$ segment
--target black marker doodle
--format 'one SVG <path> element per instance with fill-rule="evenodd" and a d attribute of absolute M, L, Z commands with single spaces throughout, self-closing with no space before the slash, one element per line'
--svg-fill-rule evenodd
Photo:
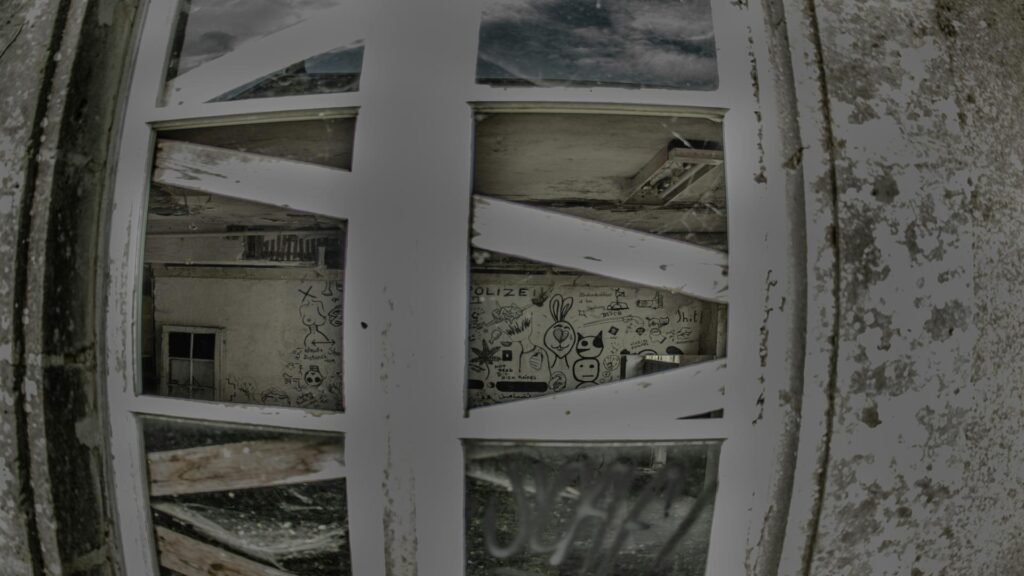
<path fill-rule="evenodd" d="M 491 370 L 491 366 L 498 360 L 498 356 L 501 352 L 500 348 L 491 348 L 486 339 L 483 339 L 479 348 L 471 348 L 473 355 L 470 361 L 470 369 L 476 372 L 485 372 L 483 379 L 485 381 L 490 378 Z M 511 353 L 509 350 L 509 359 L 511 359 Z"/>
<path fill-rule="evenodd" d="M 270 388 L 261 394 L 261 401 L 263 404 L 278 405 L 286 405 L 291 406 L 292 404 L 290 397 L 287 393 L 277 388 Z"/>
<path fill-rule="evenodd" d="M 642 308 L 658 309 L 663 308 L 664 304 L 663 300 L 663 296 L 660 292 L 656 292 L 654 297 L 649 300 L 637 300 L 636 303 L 637 307 Z"/>
<path fill-rule="evenodd" d="M 548 364 L 548 355 L 546 350 L 535 345 L 531 339 L 533 327 L 533 321 L 532 314 L 524 313 L 519 319 L 507 321 L 505 335 L 509 341 L 509 345 L 514 342 L 519 343 L 521 352 L 519 358 L 518 369 L 521 374 L 527 371 L 526 366 L 534 371 L 547 370 Z M 547 374 L 537 376 L 542 379 L 547 380 Z"/>
<path fill-rule="evenodd" d="M 616 574 L 619 560 L 632 550 L 631 562 L 643 561 L 637 574 L 668 574 L 672 563 L 682 552 L 681 544 L 701 518 L 707 518 L 718 486 L 717 479 L 711 478 L 694 494 L 690 472 L 680 463 L 669 463 L 652 473 L 627 460 L 619 460 L 608 464 L 595 462 L 585 456 L 553 469 L 525 458 L 510 462 L 503 471 L 510 486 L 512 502 L 500 507 L 498 496 L 492 496 L 485 509 L 481 525 L 486 550 L 494 558 L 500 560 L 539 554 L 547 565 L 563 568 L 556 573 L 601 576 Z M 500 508 L 511 505 L 515 520 L 499 529 Z M 512 568 L 498 569 L 497 574 L 532 574 Z M 512 532 L 508 543 L 500 542 L 500 532 Z M 638 545 L 650 550 L 636 555 Z M 578 553 L 583 557 L 570 561 Z"/>
<path fill-rule="evenodd" d="M 615 301 L 607 305 L 606 309 L 609 311 L 618 311 L 630 309 L 627 303 L 621 301 L 622 297 L 626 296 L 625 291 L 617 288 L 615 290 Z"/>
<path fill-rule="evenodd" d="M 566 368 L 568 368 L 567 354 L 574 348 L 576 341 L 576 332 L 574 328 L 566 319 L 573 304 L 573 298 L 564 298 L 560 294 L 551 297 L 549 304 L 549 310 L 554 322 L 547 330 L 544 336 L 544 345 L 555 354 L 555 358 L 551 363 L 552 368 L 558 360 L 562 360 Z"/>
<path fill-rule="evenodd" d="M 308 332 L 304 340 L 304 346 L 307 351 L 319 351 L 322 344 L 334 344 L 333 340 L 323 333 L 319 328 L 329 321 L 324 313 L 322 301 L 315 300 L 304 301 L 300 306 L 300 314 L 303 324 L 308 330 Z"/>
<path fill-rule="evenodd" d="M 599 331 L 597 335 L 593 336 L 584 336 L 580 333 L 576 346 L 576 353 L 582 358 L 595 358 L 601 355 L 604 349 L 603 338 L 603 331 Z"/>

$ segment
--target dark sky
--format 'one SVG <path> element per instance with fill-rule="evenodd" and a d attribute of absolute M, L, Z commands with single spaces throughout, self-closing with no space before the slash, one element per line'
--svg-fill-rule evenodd
<path fill-rule="evenodd" d="M 478 79 L 484 83 L 623 84 L 666 88 L 713 89 L 718 85 L 710 0 L 485 0 L 478 65 Z"/>

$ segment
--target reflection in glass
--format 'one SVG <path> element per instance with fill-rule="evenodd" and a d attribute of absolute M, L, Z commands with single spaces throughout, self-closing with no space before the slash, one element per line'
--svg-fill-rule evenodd
<path fill-rule="evenodd" d="M 350 92 L 358 90 L 364 48 L 360 47 L 339 49 L 315 56 L 263 77 L 214 99 L 214 101 L 232 101 L 256 98 L 277 97 L 294 95 Z"/>
<path fill-rule="evenodd" d="M 590 387 L 724 356 L 726 306 L 663 290 L 567 270 L 474 249 L 471 267 L 468 386 L 468 406 L 475 407 Z"/>
<path fill-rule="evenodd" d="M 356 118 L 350 115 L 327 116 L 323 115 L 314 119 L 306 119 L 221 126 L 204 126 L 163 131 L 160 136 L 172 140 L 316 164 L 346 170 L 351 170 Z"/>
<path fill-rule="evenodd" d="M 172 79 L 207 62 L 243 47 L 251 41 L 267 36 L 301 22 L 313 18 L 339 5 L 338 0 L 249 0 L 241 1 L 205 0 L 180 0 L 177 31 L 169 64 L 167 80 Z"/>
<path fill-rule="evenodd" d="M 143 393 L 192 399 L 342 411 L 342 348 L 346 223 L 341 220 L 255 202 L 217 193 L 223 181 L 261 184 L 248 174 L 261 165 L 298 174 L 295 185 L 302 186 L 302 170 L 315 169 L 320 174 L 332 170 L 269 154 L 297 156 L 315 144 L 307 138 L 289 142 L 283 130 L 278 140 L 255 137 L 237 127 L 224 127 L 219 137 L 215 128 L 163 133 L 159 139 L 148 205 L 142 308 Z M 258 149 L 259 155 L 243 150 L 248 146 Z M 290 192 L 281 189 L 282 199 Z"/>
<path fill-rule="evenodd" d="M 541 576 L 643 576 L 650 575 L 696 576 L 704 575 L 717 482 L 718 443 L 521 444 L 474 441 L 465 443 L 466 477 L 467 575 L 522 574 Z"/>
<path fill-rule="evenodd" d="M 177 20 L 177 28 L 166 75 L 167 82 L 230 53 L 245 51 L 280 32 L 307 21 L 325 17 L 340 6 L 339 0 L 248 0 L 244 1 L 198 0 L 181 0 Z M 284 69 L 275 71 L 217 97 L 213 101 L 222 101 L 307 94 L 338 93 L 358 90 L 363 51 L 359 43 L 320 54 L 303 54 L 304 59 Z M 339 38 L 339 42 L 346 42 L 346 38 Z"/>
<path fill-rule="evenodd" d="M 340 576 L 350 574 L 349 547 L 342 436 L 147 417 L 143 421 L 151 503 L 160 563 L 165 574 L 291 574 Z"/>
<path fill-rule="evenodd" d="M 718 79 L 710 0 L 492 0 L 486 0 L 482 18 L 477 74 L 477 82 L 495 85 L 592 85 L 710 90 L 717 88 Z"/>
<path fill-rule="evenodd" d="M 704 117 L 561 113 L 482 113 L 477 115 L 474 152 L 474 193 L 524 203 L 607 224 L 697 244 L 722 251 L 727 250 L 727 234 L 725 164 L 721 123 Z"/>

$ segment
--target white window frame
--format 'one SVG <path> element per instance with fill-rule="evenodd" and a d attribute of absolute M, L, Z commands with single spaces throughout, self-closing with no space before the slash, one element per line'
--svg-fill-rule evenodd
<path fill-rule="evenodd" d="M 170 369 L 169 336 L 171 332 L 187 333 L 193 336 L 197 334 L 209 334 L 214 336 L 215 344 L 214 357 L 212 361 L 214 365 L 214 374 L 213 391 L 216 400 L 222 396 L 221 375 L 223 342 L 221 329 L 214 327 L 188 326 L 178 325 L 163 325 L 161 332 L 161 369 L 159 389 L 161 395 L 170 396 Z M 192 351 L 190 346 L 190 363 L 196 360 L 191 357 Z"/>
<path fill-rule="evenodd" d="M 753 55 L 767 53 L 763 15 L 756 3 L 712 0 L 720 85 L 711 91 L 584 87 L 498 88 L 474 83 L 481 4 L 471 0 L 436 3 L 353 0 L 337 12 L 258 49 L 264 59 L 235 58 L 231 80 L 256 77 L 315 53 L 366 39 L 359 92 L 207 103 L 179 96 L 219 91 L 223 72 L 218 65 L 174 81 L 183 90 L 159 108 L 177 2 L 146 2 L 121 136 L 109 231 L 105 355 L 100 370 L 108 389 L 117 515 L 125 573 L 141 576 L 158 574 L 138 416 L 153 415 L 344 433 L 353 574 L 464 574 L 463 439 L 558 441 L 646 441 L 723 440 L 707 574 L 742 574 L 750 536 L 761 529 L 751 497 L 770 463 L 757 453 L 756 421 L 765 379 L 779 382 L 795 376 L 789 363 L 765 365 L 765 347 L 787 350 L 793 327 L 764 319 L 766 307 L 787 291 L 793 264 L 787 205 L 764 181 L 778 176 L 782 163 L 774 150 L 758 150 L 761 129 L 773 124 L 760 113 L 775 104 L 769 64 Z M 537 210 L 498 201 L 471 201 L 473 110 L 719 116 L 723 121 L 729 220 L 728 358 L 570 393 L 465 411 L 469 222 L 474 222 L 473 246 L 567 266 L 644 285 L 680 288 L 710 300 L 723 301 L 724 255 L 669 241 L 648 241 L 648 246 L 687 274 L 669 275 L 659 266 L 638 263 L 621 230 L 573 220 L 564 237 L 591 240 L 584 255 L 569 248 L 557 255 L 529 235 L 511 236 L 509 223 L 537 223 Z M 285 197 L 260 187 L 232 189 L 230 195 L 319 213 L 348 220 L 343 361 L 347 413 L 197 401 L 140 395 L 139 336 L 144 227 L 155 129 L 355 113 L 359 109 L 352 172 L 297 173 Z M 722 419 L 678 419 L 718 409 L 726 411 Z"/>

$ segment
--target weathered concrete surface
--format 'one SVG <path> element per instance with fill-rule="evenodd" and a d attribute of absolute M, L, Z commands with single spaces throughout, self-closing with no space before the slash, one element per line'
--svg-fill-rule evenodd
<path fill-rule="evenodd" d="M 58 2 L 50 0 L 25 0 L 4 4 L 0 9 L 0 106 L 4 113 L 0 118 L 0 265 L 0 575 L 32 574 L 40 560 L 39 546 L 32 541 L 35 534 L 33 500 L 29 470 L 23 388 L 22 390 L 24 342 L 22 334 L 23 323 L 26 252 L 22 243 L 29 221 L 27 212 L 32 199 L 27 191 L 31 186 L 40 112 L 45 91 L 43 78 L 47 75 Z"/>
<path fill-rule="evenodd" d="M 1024 193 L 1024 119 L 1019 112 L 1024 95 L 1024 7 L 1018 0 L 927 0 L 908 2 L 893 0 L 816 0 L 834 152 L 839 272 L 839 330 L 827 466 L 817 534 L 812 537 L 811 573 L 819 575 L 1000 575 L 1024 573 L 1024 516 L 1020 505 L 1024 484 L 1024 304 L 1020 288 L 1024 273 Z"/>
<path fill-rule="evenodd" d="M 107 574 L 112 570 L 111 535 L 106 488 L 106 438 L 100 390 L 95 379 L 95 317 L 96 255 L 108 168 L 107 158 L 136 3 L 116 0 L 37 0 L 9 3 L 0 8 L 0 112 L 0 268 L 0 450 L 0 574 Z"/>

